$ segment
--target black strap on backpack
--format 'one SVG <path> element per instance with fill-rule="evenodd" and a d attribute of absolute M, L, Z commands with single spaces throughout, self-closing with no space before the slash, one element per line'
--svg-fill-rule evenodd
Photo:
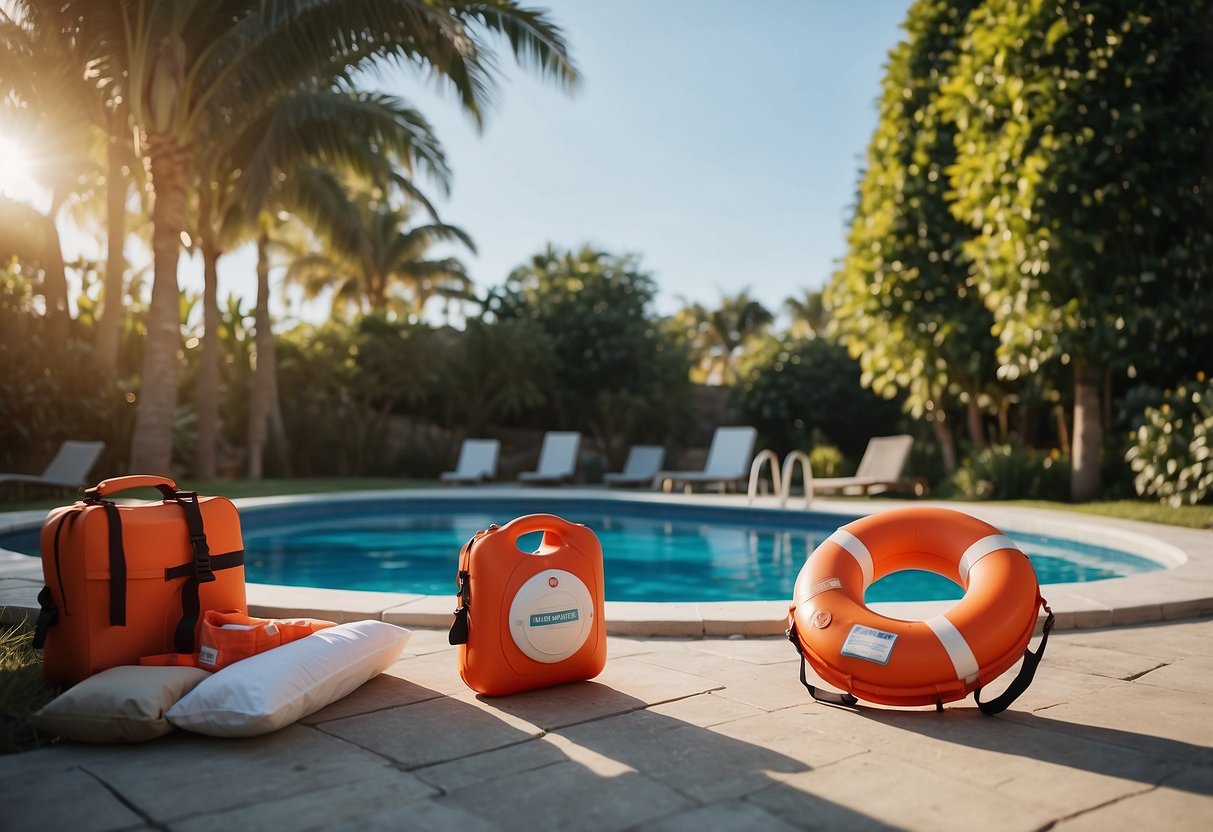
<path fill-rule="evenodd" d="M 35 630 L 32 644 L 35 649 L 43 649 L 49 629 L 59 622 L 60 612 L 49 585 L 44 585 L 37 597 L 40 608 L 35 624 Z M 70 526 L 79 518 L 79 512 L 75 510 L 68 510 L 61 515 L 55 529 L 53 540 L 53 555 L 57 585 L 62 596 L 63 612 L 66 615 L 70 614 L 63 582 L 60 549 L 61 538 L 65 525 Z"/>
<path fill-rule="evenodd" d="M 244 562 L 244 554 L 242 550 L 215 556 L 211 556 L 196 492 L 176 491 L 166 501 L 173 501 L 182 507 L 193 557 L 190 562 L 165 569 L 165 580 L 169 581 L 184 577 L 186 581 L 182 588 L 182 615 L 174 632 L 174 645 L 177 653 L 193 653 L 195 631 L 201 611 L 200 584 L 216 581 L 215 571 L 242 566 Z"/>

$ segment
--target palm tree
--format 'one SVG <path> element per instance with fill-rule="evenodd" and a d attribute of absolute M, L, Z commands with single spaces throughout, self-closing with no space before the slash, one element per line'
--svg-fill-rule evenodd
<path fill-rule="evenodd" d="M 259 236 L 267 221 L 266 213 L 283 210 L 306 214 L 317 198 L 305 192 L 306 179 L 297 172 L 313 163 L 353 171 L 373 181 L 397 183 L 401 189 L 415 190 L 405 175 L 420 167 L 445 188 L 450 177 L 439 144 L 424 119 L 397 98 L 379 94 L 316 88 L 312 84 L 295 89 L 258 117 L 241 121 L 242 130 L 213 133 L 199 159 L 200 191 L 196 239 L 204 261 L 204 329 L 196 394 L 197 432 L 194 475 L 203 480 L 215 477 L 220 382 L 218 341 L 217 264 L 219 257 L 233 246 Z M 249 435 L 261 438 L 250 450 L 250 469 L 259 475 L 265 413 L 272 414 L 273 366 L 268 305 L 268 267 L 259 256 L 259 298 L 257 306 L 257 365 Z"/>
<path fill-rule="evenodd" d="M 360 312 L 389 313 L 419 319 L 429 299 L 435 296 L 470 298 L 471 281 L 462 262 L 455 258 L 427 259 L 426 252 L 439 242 L 458 242 L 475 253 L 475 246 L 468 234 L 459 227 L 439 222 L 409 226 L 413 211 L 407 205 L 395 206 L 370 194 L 349 193 L 342 204 L 340 195 L 334 189 L 329 207 L 328 222 L 344 218 L 360 231 L 354 239 L 337 242 L 329 235 L 323 248 L 306 253 L 294 259 L 287 270 L 286 279 L 301 286 L 308 297 L 315 297 L 328 288 L 332 290 L 334 309 L 352 308 Z M 316 225 L 324 225 L 324 220 L 317 216 Z"/>
<path fill-rule="evenodd" d="M 735 295 L 721 295 L 720 305 L 714 310 L 697 303 L 690 304 L 675 314 L 675 321 L 687 331 L 693 359 L 697 365 L 694 375 L 700 383 L 728 385 L 736 380 L 733 361 L 741 347 L 753 337 L 765 330 L 774 320 L 773 314 L 751 296 L 747 287 Z"/>
<path fill-rule="evenodd" d="M 798 297 L 788 297 L 784 302 L 784 307 L 790 314 L 792 318 L 790 330 L 792 335 L 804 338 L 816 337 L 823 334 L 830 317 L 824 305 L 823 293 L 819 291 L 806 290 Z"/>
<path fill-rule="evenodd" d="M 483 40 L 483 33 L 504 35 L 518 60 L 570 85 L 578 77 L 568 57 L 562 34 L 539 12 L 522 9 L 512 0 L 453 1 L 436 6 L 421 0 L 279 0 L 273 3 L 229 0 L 59 0 L 80 19 L 80 30 L 88 32 L 90 68 L 102 84 L 124 87 L 149 165 L 154 194 L 152 243 L 154 278 L 140 394 L 130 464 L 132 470 L 164 472 L 171 464 L 173 419 L 177 396 L 176 340 L 179 333 L 177 263 L 187 222 L 190 174 L 203 130 L 214 123 L 216 110 L 243 116 L 272 104 L 279 91 L 292 89 L 309 80 L 348 82 L 356 73 L 386 59 L 411 63 L 446 80 L 473 118 L 481 119 L 484 101 L 492 87 L 492 51 Z"/>

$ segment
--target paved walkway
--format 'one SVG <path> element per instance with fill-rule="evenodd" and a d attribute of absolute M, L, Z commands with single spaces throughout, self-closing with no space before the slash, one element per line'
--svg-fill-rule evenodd
<path fill-rule="evenodd" d="M 1006 830 L 1211 829 L 1213 822 L 1213 620 L 1055 633 L 1033 687 L 1002 717 L 983 718 L 968 700 L 944 710 L 837 709 L 812 703 L 799 685 L 795 652 L 784 639 L 610 639 L 608 669 L 595 681 L 483 701 L 463 687 L 443 631 L 415 631 L 405 659 L 346 699 L 279 733 L 251 740 L 217 740 L 180 733 L 137 747 L 87 747 L 68 744 L 0 759 L 0 829 L 87 832 L 124 829 L 323 830 L 671 830 L 922 829 Z"/>

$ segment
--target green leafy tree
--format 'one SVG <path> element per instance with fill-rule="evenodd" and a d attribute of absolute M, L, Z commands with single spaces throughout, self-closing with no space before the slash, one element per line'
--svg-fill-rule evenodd
<path fill-rule="evenodd" d="M 848 251 L 826 294 L 830 330 L 863 366 L 863 384 L 885 398 L 900 395 L 909 414 L 930 421 L 947 471 L 957 468 L 957 452 L 950 412 L 959 404 L 966 408 L 969 437 L 977 448 L 986 445 L 981 413 L 994 373 L 993 317 L 974 286 L 963 244 L 972 232 L 949 212 L 947 168 L 955 160 L 954 127 L 941 117 L 938 101 L 941 86 L 955 71 L 963 25 L 978 1 L 917 0 L 906 15 L 906 38 L 891 52 L 880 103 L 880 120 L 870 143 L 856 211 L 848 237 Z"/>
<path fill-rule="evenodd" d="M 1213 95 L 1211 4 L 1206 0 L 1180 4 L 1143 0 L 1097 0 L 1057 4 L 989 0 L 971 14 L 957 67 L 945 86 L 939 107 L 956 126 L 957 159 L 948 174 L 955 193 L 953 213 L 973 230 L 965 246 L 978 292 L 995 316 L 1000 376 L 1010 379 L 1036 373 L 1054 359 L 1072 368 L 1074 397 L 1071 496 L 1080 501 L 1100 494 L 1100 458 L 1108 377 L 1160 362 L 1209 342 L 1213 307 L 1208 278 L 1213 269 L 1213 225 L 1210 221 L 1209 150 L 1213 143 L 1209 113 Z"/>
<path fill-rule="evenodd" d="M 777 337 L 769 336 L 746 354 L 739 364 L 739 382 L 733 393 L 735 407 L 744 421 L 757 427 L 766 443 L 780 455 L 795 450 L 809 450 L 826 440 L 851 458 L 858 458 L 870 437 L 895 432 L 899 414 L 898 402 L 883 399 L 860 385 L 861 369 L 844 348 L 820 338 Z"/>
<path fill-rule="evenodd" d="M 511 273 L 504 286 L 490 291 L 484 305 L 489 320 L 529 319 L 540 326 L 552 343 L 557 364 L 547 389 L 554 412 L 544 426 L 571 428 L 588 433 L 611 466 L 619 465 L 629 444 L 644 440 L 663 441 L 684 419 L 689 405 L 688 359 L 680 343 L 666 330 L 651 308 L 657 284 L 633 256 L 617 256 L 586 247 L 578 251 L 560 251 L 550 247 Z"/>
<path fill-rule="evenodd" d="M 718 308 L 710 308 L 698 303 L 689 304 L 675 315 L 674 324 L 684 328 L 694 363 L 692 377 L 696 382 L 730 385 L 737 381 L 733 362 L 749 341 L 764 332 L 774 320 L 774 315 L 744 289 L 735 295 L 722 295 Z"/>
<path fill-rule="evenodd" d="M 557 354 L 552 341 L 539 322 L 528 318 L 512 317 L 498 320 L 469 320 L 464 331 L 443 330 L 445 347 L 435 353 L 435 372 L 443 381 L 437 392 L 438 410 L 443 425 L 451 429 L 455 440 L 483 434 L 490 427 L 505 419 L 516 418 L 546 403 L 552 379 L 558 367 Z"/>

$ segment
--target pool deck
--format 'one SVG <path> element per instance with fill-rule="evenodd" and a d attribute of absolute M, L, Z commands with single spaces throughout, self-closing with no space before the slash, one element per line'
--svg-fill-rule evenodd
<path fill-rule="evenodd" d="M 1156 539 L 1161 552 L 1187 557 L 1176 570 L 1105 582 L 1121 589 L 1053 587 L 1045 591 L 1073 628 L 1053 635 L 1033 686 L 1001 717 L 982 717 L 970 700 L 934 709 L 839 708 L 813 703 L 799 683 L 797 655 L 785 639 L 742 635 L 768 614 L 747 604 L 727 615 L 697 604 L 673 617 L 690 637 L 610 636 L 607 668 L 597 679 L 495 699 L 476 696 L 459 681 L 456 650 L 445 643 L 450 599 L 440 629 L 415 629 L 402 660 L 352 694 L 280 732 L 249 740 L 219 740 L 180 732 L 140 746 L 85 746 L 67 743 L 0 759 L 0 829 L 9 830 L 326 830 L 663 830 L 1000 830 L 1210 829 L 1213 825 L 1213 626 L 1211 616 L 1213 533 L 1083 517 L 1079 522 L 1121 539 L 1121 548 Z M 39 576 L 12 567 L 0 583 L 0 604 L 20 618 Z M 324 595 L 325 609 L 344 618 L 389 616 L 415 602 L 334 604 Z M 1031 532 L 1030 521 L 1054 528 L 1053 513 L 1031 512 L 1035 520 L 996 513 L 1006 527 Z M 635 610 L 622 626 L 649 629 L 655 613 Z M 263 612 L 277 611 L 261 587 L 250 593 Z M 995 520 L 993 514 L 968 504 L 963 509 Z M 306 612 L 311 601 L 291 600 Z"/>

